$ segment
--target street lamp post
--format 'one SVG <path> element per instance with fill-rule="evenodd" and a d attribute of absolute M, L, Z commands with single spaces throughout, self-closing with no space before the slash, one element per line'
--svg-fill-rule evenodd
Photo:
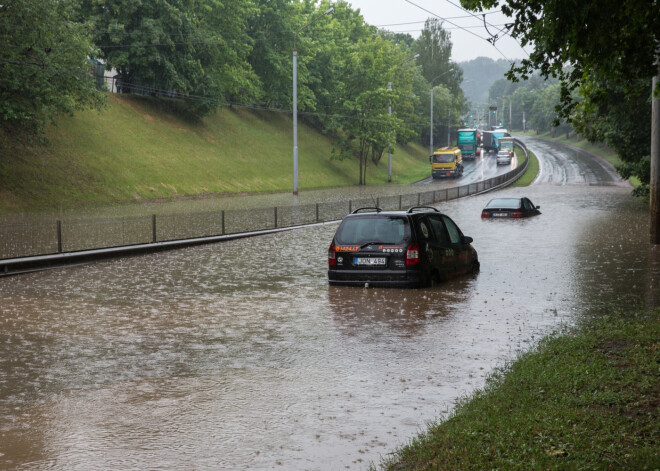
<path fill-rule="evenodd" d="M 430 89 L 430 130 L 429 151 L 429 155 L 433 156 L 433 83 L 439 78 L 443 76 L 448 73 L 453 71 L 453 69 L 449 69 L 441 74 L 434 78 L 429 82 L 431 86 Z"/>
<path fill-rule="evenodd" d="M 391 143 L 388 143 L 388 182 L 392 182 L 392 160 Z M 415 54 L 414 56 L 406 58 L 395 66 L 397 67 L 407 61 L 412 60 L 418 58 L 421 54 Z M 391 99 L 390 97 L 388 108 L 388 116 L 391 116 Z M 392 90 L 392 83 L 391 80 L 388 84 L 388 90 Z"/>
<path fill-rule="evenodd" d="M 298 195 L 298 150 L 297 127 L 297 55 L 296 40 L 299 33 L 312 24 L 324 16 L 334 12 L 334 7 L 331 7 L 322 14 L 318 16 L 295 32 L 292 52 L 293 60 L 293 194 Z"/>

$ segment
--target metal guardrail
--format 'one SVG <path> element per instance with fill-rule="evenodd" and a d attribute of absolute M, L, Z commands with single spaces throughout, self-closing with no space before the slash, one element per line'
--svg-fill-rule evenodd
<path fill-rule="evenodd" d="M 514 183 L 526 170 L 528 163 L 528 153 L 524 143 L 516 139 L 514 143 L 524 151 L 525 161 L 515 169 L 487 180 L 456 187 L 399 195 L 292 206 L 279 206 L 268 208 L 176 214 L 107 218 L 90 218 L 38 223 L 12 223 L 0 225 L 0 276 L 16 273 L 50 265 L 59 265 L 82 259 L 110 257 L 129 253 L 154 251 L 203 243 L 207 243 L 340 220 L 357 207 L 375 205 L 387 210 L 407 209 L 412 206 L 428 205 L 495 190 Z"/>

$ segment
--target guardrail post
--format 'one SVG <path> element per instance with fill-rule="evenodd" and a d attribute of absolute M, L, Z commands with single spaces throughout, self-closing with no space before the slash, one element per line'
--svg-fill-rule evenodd
<path fill-rule="evenodd" d="M 376 207 L 379 207 L 379 198 L 377 195 L 376 200 Z"/>
<path fill-rule="evenodd" d="M 62 225 L 61 220 L 57 220 L 57 237 L 58 253 L 62 253 L 63 249 L 62 248 Z"/>
<path fill-rule="evenodd" d="M 399 195 L 399 210 L 403 209 L 402 208 L 402 195 Z"/>
<path fill-rule="evenodd" d="M 223 209 L 221 212 L 221 235 L 225 235 L 225 212 Z"/>
<path fill-rule="evenodd" d="M 278 214 L 277 207 L 274 207 L 274 228 L 277 228 L 278 226 Z"/>
<path fill-rule="evenodd" d="M 349 200 L 349 215 L 352 211 L 352 200 Z"/>
<path fill-rule="evenodd" d="M 420 206 L 421 204 L 421 193 L 418 193 L 418 200 L 417 205 Z"/>
<path fill-rule="evenodd" d="M 319 205 L 320 204 L 316 203 L 316 221 L 318 224 L 319 220 Z"/>
<path fill-rule="evenodd" d="M 152 214 L 152 242 L 155 243 L 157 242 L 157 233 L 156 218 L 156 214 Z"/>

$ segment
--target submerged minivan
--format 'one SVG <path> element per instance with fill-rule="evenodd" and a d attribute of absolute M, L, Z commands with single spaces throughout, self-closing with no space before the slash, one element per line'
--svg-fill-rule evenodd
<path fill-rule="evenodd" d="M 378 207 L 358 208 L 343 219 L 334 236 L 328 251 L 328 277 L 330 285 L 410 287 L 432 286 L 441 281 L 465 274 L 478 272 L 480 266 L 476 250 L 472 246 L 473 238 L 464 235 L 453 220 L 433 207 L 417 206 L 404 211 L 384 211 Z"/>

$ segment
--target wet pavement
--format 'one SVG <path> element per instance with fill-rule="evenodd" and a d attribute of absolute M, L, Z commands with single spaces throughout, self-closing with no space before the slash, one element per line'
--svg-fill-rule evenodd
<path fill-rule="evenodd" d="M 502 190 L 497 195 L 526 195 L 541 208 L 542 215 L 521 221 L 481 221 L 480 210 L 494 194 L 447 202 L 437 206 L 456 220 L 466 235 L 474 237 L 482 268 L 479 274 L 420 290 L 355 289 L 327 286 L 326 251 L 337 223 L 254 238 L 0 279 L 0 469 L 50 470 L 161 469 L 235 470 L 248 469 L 320 470 L 363 469 L 413 437 L 430 420 L 448 416 L 457 400 L 482 385 L 487 375 L 551 332 L 573 324 L 582 315 L 600 315 L 611 302 L 623 307 L 659 304 L 660 252 L 648 246 L 648 206 L 630 197 L 630 187 L 609 181 L 599 186 L 557 178 L 525 188 Z M 541 143 L 529 142 L 542 160 Z M 587 166 L 580 155 L 565 160 Z"/>

